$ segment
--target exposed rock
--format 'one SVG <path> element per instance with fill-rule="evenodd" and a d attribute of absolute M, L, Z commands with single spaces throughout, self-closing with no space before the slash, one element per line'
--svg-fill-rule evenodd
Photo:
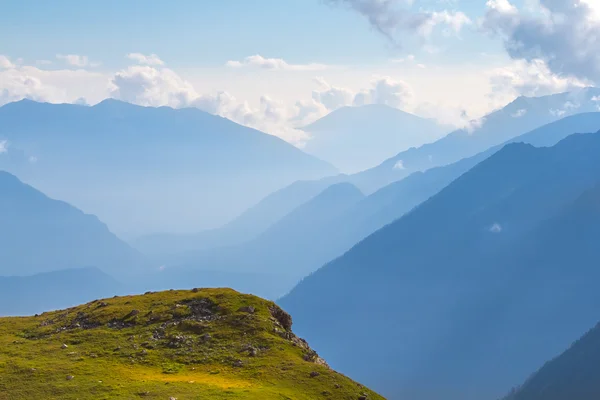
<path fill-rule="evenodd" d="M 238 310 L 238 312 L 243 312 L 247 313 L 254 314 L 256 310 L 255 309 L 253 306 L 243 306 L 245 307 L 240 307 Z"/>
<path fill-rule="evenodd" d="M 273 305 L 273 306 L 269 308 L 271 314 L 277 321 L 286 331 L 290 331 L 292 327 L 292 317 L 278 306 L 277 305 Z"/>
<path fill-rule="evenodd" d="M 68 347 L 68 345 L 63 343 L 61 346 L 61 349 L 67 349 Z"/>
<path fill-rule="evenodd" d="M 69 381 L 74 379 L 74 376 L 72 375 L 67 375 L 66 377 L 66 381 L 67 380 Z"/>
<path fill-rule="evenodd" d="M 314 371 L 313 370 L 310 374 L 310 377 L 313 378 L 314 378 L 320 375 L 318 372 Z"/>

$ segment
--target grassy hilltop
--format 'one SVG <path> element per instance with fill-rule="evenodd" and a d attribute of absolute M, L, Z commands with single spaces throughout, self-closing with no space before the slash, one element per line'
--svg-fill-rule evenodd
<path fill-rule="evenodd" d="M 291 317 L 272 302 L 226 289 L 195 289 L 191 291 L 172 291 L 100 300 L 65 310 L 45 313 L 34 317 L 0 318 L 0 400 L 39 399 L 83 400 L 88 399 L 239 399 L 282 400 L 323 399 L 374 400 L 382 397 L 330 369 L 306 343 L 291 332 Z"/>

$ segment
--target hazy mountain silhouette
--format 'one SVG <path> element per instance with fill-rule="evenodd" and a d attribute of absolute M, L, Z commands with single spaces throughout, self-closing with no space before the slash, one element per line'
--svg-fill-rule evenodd
<path fill-rule="evenodd" d="M 233 282 L 238 280 L 236 274 L 259 276 L 261 280 L 254 280 L 256 286 L 250 287 L 246 281 L 245 290 L 265 297 L 276 298 L 284 294 L 304 276 L 312 272 L 324 263 L 334 258 L 344 250 L 336 247 L 334 243 L 322 244 L 324 230 L 331 231 L 332 223 L 365 197 L 357 188 L 347 183 L 343 183 L 331 186 L 306 203 L 298 207 L 254 239 L 239 245 L 212 249 L 199 252 L 192 252 L 173 259 L 177 268 L 168 268 L 162 274 L 167 280 L 169 275 L 176 275 L 178 280 L 170 280 L 179 287 L 190 280 L 182 271 L 189 271 L 189 276 L 202 276 L 199 271 L 224 274 L 229 274 Z"/>
<path fill-rule="evenodd" d="M 285 272 L 300 279 L 305 273 L 314 271 L 324 263 L 344 253 L 355 244 L 377 230 L 399 218 L 422 202 L 434 195 L 471 168 L 500 150 L 504 146 L 497 146 L 475 156 L 449 165 L 415 173 L 400 181 L 393 183 L 366 197 L 355 199 L 338 207 L 333 206 L 321 207 L 323 202 L 310 200 L 306 207 L 299 207 L 303 210 L 301 218 L 285 218 L 276 225 L 288 227 L 280 231 L 273 229 L 258 240 L 251 240 L 260 235 L 253 227 L 265 227 L 259 222 L 261 214 L 266 216 L 265 221 L 271 222 L 278 213 L 297 205 L 300 199 L 314 196 L 315 192 L 336 178 L 299 182 L 270 196 L 229 225 L 221 229 L 185 238 L 172 237 L 163 241 L 158 237 L 147 239 L 145 245 L 138 248 L 152 255 L 160 254 L 159 261 L 168 265 L 193 264 L 205 269 L 219 268 L 228 271 L 241 269 L 247 273 L 262 273 L 266 270 Z M 600 129 L 600 113 L 586 113 L 565 118 L 513 139 L 509 142 L 522 142 L 540 146 L 554 145 L 572 132 L 591 132 Z M 272 294 L 283 293 L 289 288 L 290 280 L 277 278 L 270 283 L 268 294 L 260 293 L 271 298 Z M 199 253 L 197 251 L 224 246 L 228 248 Z M 305 225 L 290 223 L 295 219 L 308 221 Z M 265 287 L 264 280 L 255 280 L 260 289 Z M 232 246 L 245 241 L 250 243 L 243 246 Z M 296 244 L 292 247 L 280 242 Z M 320 214 L 327 213 L 327 219 L 323 218 Z M 333 184 L 338 188 L 345 187 L 340 184 Z M 166 246 L 170 251 L 165 252 Z"/>
<path fill-rule="evenodd" d="M 220 226 L 277 189 L 301 179 L 315 179 L 336 173 L 332 166 L 309 155 L 278 138 L 237 124 L 229 120 L 194 109 L 181 109 L 142 107 L 114 100 L 106 100 L 93 107 L 67 104 L 47 104 L 24 100 L 0 107 L 0 139 L 9 141 L 8 153 L 0 156 L 0 167 L 8 170 L 51 196 L 64 199 L 86 211 L 97 215 L 117 232 L 131 236 L 153 232 L 184 232 Z"/>
<path fill-rule="evenodd" d="M 505 107 L 492 113 L 473 123 L 467 128 L 457 130 L 432 143 L 404 151 L 375 167 L 352 176 L 349 180 L 365 193 L 369 194 L 390 183 L 401 179 L 417 171 L 423 171 L 433 167 L 449 164 L 478 153 L 543 125 L 573 114 L 598 111 L 597 102 L 592 100 L 600 95 L 600 88 L 587 88 L 570 92 L 540 97 L 519 97 Z"/>
<path fill-rule="evenodd" d="M 157 257 L 166 262 L 172 260 L 172 256 L 187 252 L 237 245 L 255 238 L 295 209 L 313 198 L 341 177 L 331 177 L 313 181 L 298 181 L 269 195 L 230 222 L 220 228 L 204 231 L 194 234 L 183 234 L 179 235 L 167 234 L 158 234 L 143 236 L 131 241 L 131 245 L 146 255 Z"/>
<path fill-rule="evenodd" d="M 0 171 L 0 219 L 3 223 L 0 227 L 0 275 L 28 275 L 60 269 L 77 268 L 93 266 L 110 273 L 114 272 L 120 275 L 138 273 L 146 265 L 142 255 L 117 238 L 97 217 L 85 214 L 67 203 L 51 199 L 42 193 L 20 181 L 13 175 Z"/>
<path fill-rule="evenodd" d="M 600 134 L 571 135 L 551 148 L 538 148 L 525 144 L 510 144 L 461 176 L 440 192 L 400 219 L 371 235 L 342 256 L 303 280 L 280 304 L 294 313 L 298 332 L 314 341 L 317 347 L 338 370 L 361 379 L 392 398 L 433 399 L 479 399 L 499 394 L 538 365 L 553 353 L 547 345 L 538 351 L 524 351 L 522 345 L 529 342 L 532 327 L 530 323 L 521 329 L 518 323 L 505 323 L 500 327 L 488 321 L 497 317 L 493 307 L 496 296 L 503 296 L 502 306 L 514 291 L 507 283 L 519 279 L 519 275 L 532 267 L 520 246 L 540 236 L 543 222 L 556 216 L 585 191 L 600 181 Z M 578 329 L 578 324 L 571 324 L 569 329 L 559 329 L 547 336 L 564 348 L 568 336 Z M 529 319 L 527 305 L 515 302 L 513 322 Z M 565 261 L 577 248 L 554 245 L 555 259 Z M 581 321 L 590 325 L 589 316 L 583 311 Z M 562 270 L 571 268 L 569 263 L 558 263 Z M 508 343 L 523 351 L 513 351 Z"/>
<path fill-rule="evenodd" d="M 384 105 L 373 104 L 356 107 L 344 107 L 336 110 L 302 129 L 312 135 L 305 147 L 305 151 L 331 163 L 346 173 L 354 173 L 379 165 L 381 161 L 392 157 L 400 151 L 427 143 L 432 142 L 451 130 L 450 128 L 441 126 L 433 120 L 425 119 L 403 111 Z"/>
<path fill-rule="evenodd" d="M 0 277 L 0 316 L 9 316 L 27 315 L 74 306 L 81 303 L 120 294 L 123 288 L 117 281 L 95 268 L 63 270 L 22 277 Z"/>
<path fill-rule="evenodd" d="M 547 363 L 521 386 L 513 390 L 504 400 L 567 400 L 571 399 L 586 400 L 594 400 L 600 398 L 600 325 L 597 325 L 562 354 Z"/>

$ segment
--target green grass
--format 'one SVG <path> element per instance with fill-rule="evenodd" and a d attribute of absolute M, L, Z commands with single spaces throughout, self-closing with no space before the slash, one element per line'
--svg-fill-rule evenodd
<path fill-rule="evenodd" d="M 0 318 L 0 400 L 37 399 L 51 400 L 118 399 L 231 399 L 284 400 L 343 399 L 356 400 L 365 395 L 367 399 L 382 399 L 382 397 L 328 368 L 307 345 L 286 328 L 285 314 L 272 302 L 226 289 L 203 289 L 192 291 L 173 291 L 105 299 L 65 310 L 45 313 L 36 317 Z M 243 307 L 254 307 L 254 312 L 250 312 Z"/>

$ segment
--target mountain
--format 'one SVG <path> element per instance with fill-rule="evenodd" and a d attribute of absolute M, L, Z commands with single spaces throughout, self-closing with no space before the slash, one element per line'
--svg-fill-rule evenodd
<path fill-rule="evenodd" d="M 357 399 L 383 399 L 382 397 L 331 369 L 306 343 L 292 332 L 292 318 L 275 304 L 253 296 L 243 295 L 228 289 L 195 289 L 191 291 L 172 291 L 98 300 L 76 307 L 32 317 L 0 318 L 0 359 L 8 361 L 0 363 L 2 398 L 19 399 L 37 399 L 58 398 L 66 400 L 112 398 L 186 399 L 196 398 L 219 399 L 287 399 L 310 400 L 318 398 Z"/>
<path fill-rule="evenodd" d="M 515 389 L 503 400 L 566 400 L 570 399 L 591 400 L 597 399 L 600 395 L 600 370 L 598 366 L 600 362 L 600 325 L 597 325 L 562 354 L 547 363 L 520 387 Z"/>
<path fill-rule="evenodd" d="M 296 208 L 309 201 L 329 186 L 342 179 L 342 175 L 311 181 L 297 181 L 288 186 L 269 195 L 234 219 L 222 227 L 193 234 L 157 234 L 142 236 L 131 241 L 132 246 L 148 256 L 157 257 L 167 262 L 176 254 L 219 247 L 226 247 L 243 243 L 252 239 L 261 234 L 271 226 L 291 212 Z"/>
<path fill-rule="evenodd" d="M 0 316 L 30 315 L 49 310 L 54 310 L 76 305 L 86 301 L 90 301 L 97 298 L 111 296 L 120 292 L 123 287 L 116 280 L 95 268 L 78 269 L 57 271 L 22 277 L 0 277 Z"/>
<path fill-rule="evenodd" d="M 392 157 L 400 151 L 434 141 L 451 130 L 439 125 L 433 120 L 425 119 L 389 106 L 373 104 L 355 107 L 344 107 L 336 110 L 302 129 L 312 135 L 306 146 L 305 151 L 331 163 L 345 173 L 355 173 L 379 165 L 381 161 Z"/>
<path fill-rule="evenodd" d="M 275 190 L 302 179 L 316 179 L 336 173 L 334 168 L 276 137 L 236 124 L 229 120 L 194 109 L 181 109 L 142 107 L 113 100 L 106 100 L 92 107 L 78 105 L 38 103 L 24 100 L 0 107 L 0 140 L 8 142 L 8 151 L 0 156 L 0 166 L 53 197 L 63 199 L 90 213 L 97 215 L 121 236 L 133 237 L 154 232 L 189 232 L 221 226 Z"/>
<path fill-rule="evenodd" d="M 299 213 L 302 217 L 283 218 L 279 226 L 287 226 L 287 229 L 273 229 L 258 240 L 246 239 L 246 246 L 231 246 L 242 242 L 217 245 L 210 240 L 183 242 L 189 246 L 179 255 L 174 251 L 161 257 L 160 262 L 169 265 L 185 264 L 190 268 L 194 265 L 204 271 L 195 273 L 192 278 L 220 285 L 230 285 L 237 289 L 270 298 L 275 298 L 284 293 L 303 276 L 350 249 L 354 245 L 372 233 L 397 219 L 434 195 L 477 164 L 501 150 L 502 146 L 496 146 L 477 155 L 446 166 L 433 168 L 424 172 L 416 172 L 398 182 L 393 183 L 368 196 L 349 196 L 346 201 L 340 200 L 339 207 L 332 206 L 322 207 L 323 203 L 314 199 Z M 552 146 L 573 132 L 594 132 L 600 129 L 600 113 L 584 113 L 564 118 L 512 139 L 506 143 L 522 142 L 538 146 Z M 327 186 L 332 179 L 298 182 L 288 188 L 280 190 L 255 207 L 264 215 L 271 215 L 268 210 L 283 210 L 285 204 L 294 205 L 301 199 L 313 196 L 315 191 Z M 237 231 L 258 237 L 261 233 L 254 233 L 251 226 L 261 226 L 255 222 Z M 162 249 L 160 240 L 145 247 L 146 254 L 153 254 L 152 249 Z M 211 243 L 213 248 L 225 246 L 227 249 L 220 249 L 199 255 L 191 250 L 209 250 Z M 180 282 L 188 280 L 179 276 L 171 283 L 176 287 L 183 287 Z M 354 187 L 348 184 L 344 185 L 333 183 L 332 188 Z M 234 269 L 245 274 L 231 274 Z M 291 223 L 304 220 L 306 224 Z M 264 275 L 270 267 L 269 273 L 278 275 Z M 325 221 L 322 217 L 324 213 L 328 216 Z M 166 241 L 173 249 L 177 247 Z"/>
<path fill-rule="evenodd" d="M 388 184 L 399 180 L 417 171 L 423 171 L 438 166 L 446 165 L 476 154 L 489 148 L 503 143 L 515 137 L 544 125 L 574 114 L 598 111 L 598 105 L 595 100 L 600 94 L 600 88 L 586 88 L 570 92 L 540 97 L 519 97 L 507 106 L 471 123 L 467 128 L 457 130 L 434 142 L 415 148 L 411 148 L 392 157 L 375 167 L 353 175 L 349 180 L 367 194 L 371 193 Z"/>
<path fill-rule="evenodd" d="M 61 269 L 88 267 L 96 267 L 106 272 L 122 276 L 141 272 L 146 265 L 143 256 L 116 237 L 96 216 L 86 214 L 63 201 L 53 200 L 32 187 L 25 184 L 9 173 L 0 172 L 0 252 L 2 259 L 0 266 L 0 275 L 29 275 Z"/>
<path fill-rule="evenodd" d="M 205 279 L 212 284 L 216 278 L 234 287 L 270 298 L 277 298 L 288 292 L 299 280 L 339 254 L 347 248 L 339 248 L 334 242 L 323 243 L 323 232 L 330 231 L 336 221 L 356 204 L 364 198 L 363 194 L 351 184 L 341 183 L 329 187 L 306 203 L 298 207 L 254 239 L 238 245 L 184 254 L 181 259 L 173 258 L 169 268 L 156 275 L 160 289 L 167 285 L 174 287 L 184 287 L 188 282 Z M 148 284 L 152 287 L 157 284 Z"/>
<path fill-rule="evenodd" d="M 369 236 L 346 253 L 303 280 L 280 304 L 295 314 L 298 332 L 312 340 L 336 368 L 362 380 L 391 398 L 466 400 L 496 397 L 552 355 L 556 346 L 563 348 L 583 332 L 577 332 L 597 317 L 598 303 L 583 301 L 595 299 L 594 292 L 582 291 L 579 303 L 582 313 L 569 313 L 568 307 L 555 310 L 551 304 L 535 303 L 538 298 L 548 299 L 553 293 L 562 293 L 555 301 L 567 298 L 572 291 L 559 290 L 557 284 L 567 284 L 572 263 L 589 254 L 589 241 L 593 242 L 593 235 L 577 234 L 575 224 L 569 233 L 575 236 L 568 242 L 550 242 L 537 248 L 532 245 L 547 232 L 560 233 L 560 227 L 549 229 L 544 222 L 558 216 L 584 192 L 600 182 L 600 133 L 583 135 L 572 135 L 552 147 L 540 148 L 518 143 L 508 145 L 461 176 L 440 192 L 398 220 Z M 541 282 L 549 260 L 557 273 L 548 278 L 555 286 L 543 285 L 531 279 L 519 291 L 514 289 L 528 271 L 535 270 Z M 546 319 L 533 318 L 540 309 Z M 595 282 L 582 275 L 578 282 Z"/>

